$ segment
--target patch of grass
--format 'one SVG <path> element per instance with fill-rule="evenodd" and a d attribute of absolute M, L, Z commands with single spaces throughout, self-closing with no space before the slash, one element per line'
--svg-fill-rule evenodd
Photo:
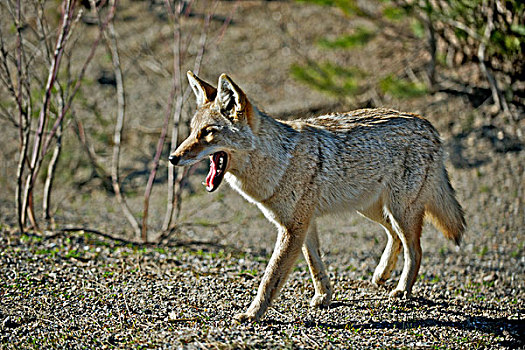
<path fill-rule="evenodd" d="M 315 4 L 321 6 L 333 6 L 337 7 L 347 15 L 351 15 L 353 14 L 358 15 L 362 15 L 363 11 L 359 7 L 356 0 L 296 0 L 297 2 L 304 3 L 308 3 Z"/>
<path fill-rule="evenodd" d="M 329 62 L 319 63 L 311 62 L 305 65 L 293 64 L 290 69 L 291 74 L 295 79 L 308 85 L 318 90 L 332 95 L 341 96 L 357 93 L 360 89 L 360 79 L 365 78 L 365 73 L 360 70 L 356 67 L 343 67 Z"/>
<path fill-rule="evenodd" d="M 325 38 L 318 40 L 318 45 L 324 48 L 333 49 L 349 49 L 363 46 L 375 37 L 376 33 L 364 27 L 358 27 L 353 34 L 342 36 L 335 39 L 331 40 Z"/>
<path fill-rule="evenodd" d="M 469 113 L 468 116 L 461 121 L 461 125 L 462 131 L 466 132 L 467 133 L 473 130 L 474 128 L 474 124 L 477 117 L 476 117 L 475 113 Z"/>
<path fill-rule="evenodd" d="M 395 77 L 392 75 L 388 75 L 379 81 L 379 86 L 382 91 L 391 95 L 398 98 L 410 98 L 425 95 L 428 91 L 424 84 L 412 82 L 405 79 Z"/>
<path fill-rule="evenodd" d="M 399 7 L 395 6 L 388 6 L 383 9 L 383 16 L 388 19 L 392 21 L 399 21 L 403 19 L 407 14 L 407 12 L 403 9 Z"/>
<path fill-rule="evenodd" d="M 200 249 L 198 250 L 193 250 L 192 249 L 191 254 L 199 256 L 210 259 L 222 259 L 227 258 L 227 253 L 223 250 L 221 250 L 217 252 L 211 252 L 206 250 Z"/>
<path fill-rule="evenodd" d="M 165 249 L 161 247 L 158 247 L 154 248 L 154 250 L 155 251 L 161 254 L 167 254 L 167 253 L 166 249 Z"/>
<path fill-rule="evenodd" d="M 478 253 L 478 256 L 482 257 L 486 255 L 488 252 L 488 248 L 487 246 L 483 246 Z"/>
<path fill-rule="evenodd" d="M 248 274 L 253 276 L 257 276 L 258 272 L 258 270 L 256 269 L 241 269 L 239 273 L 240 274 Z"/>
<path fill-rule="evenodd" d="M 480 193 L 488 193 L 490 192 L 490 188 L 486 185 L 484 185 L 480 186 L 480 190 L 479 188 Z"/>
<path fill-rule="evenodd" d="M 35 254 L 40 255 L 49 255 L 53 253 L 54 252 L 48 249 L 40 249 L 36 251 L 35 250 Z"/>
<path fill-rule="evenodd" d="M 67 252 L 65 257 L 68 258 L 79 258 L 81 255 L 76 249 L 72 249 L 74 250 L 71 250 Z"/>
<path fill-rule="evenodd" d="M 207 227 L 213 226 L 215 225 L 214 223 L 210 221 L 205 218 L 200 218 L 194 221 L 195 224 L 200 226 Z"/>
<path fill-rule="evenodd" d="M 445 256 L 448 252 L 448 248 L 444 246 L 439 249 L 439 253 L 441 256 Z"/>
<path fill-rule="evenodd" d="M 425 29 L 423 25 L 420 21 L 416 19 L 412 19 L 410 23 L 410 26 L 413 33 L 416 37 L 421 39 L 424 38 L 425 34 Z"/>
<path fill-rule="evenodd" d="M 515 258 L 519 258 L 522 254 L 523 249 L 525 244 L 524 242 L 519 242 L 521 243 L 518 243 L 517 249 L 511 252 L 511 257 Z"/>
<path fill-rule="evenodd" d="M 346 267 L 346 271 L 357 271 L 357 267 L 353 266 L 354 265 L 350 265 Z"/>

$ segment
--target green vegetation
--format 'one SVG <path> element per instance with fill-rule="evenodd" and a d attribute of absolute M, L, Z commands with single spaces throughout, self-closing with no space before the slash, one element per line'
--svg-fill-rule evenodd
<path fill-rule="evenodd" d="M 354 14 L 363 14 L 363 12 L 360 8 L 355 0 L 296 0 L 299 2 L 310 3 L 322 6 L 333 6 L 337 7 L 341 10 L 347 15 Z"/>
<path fill-rule="evenodd" d="M 427 93 L 427 87 L 421 83 L 412 82 L 402 78 L 398 78 L 392 75 L 388 75 L 379 81 L 379 86 L 382 92 L 391 94 L 391 95 L 399 98 L 408 97 L 415 97 L 423 95 Z"/>
<path fill-rule="evenodd" d="M 373 39 L 376 33 L 364 27 L 358 27 L 353 34 L 341 36 L 333 40 L 323 38 L 318 41 L 319 46 L 329 49 L 349 49 L 366 45 L 369 41 Z"/>
<path fill-rule="evenodd" d="M 369 21 L 377 28 L 390 28 L 398 31 L 408 26 L 415 37 L 421 39 L 421 44 L 426 47 L 431 58 L 427 63 L 428 80 L 434 84 L 438 66 L 470 63 L 480 67 L 480 72 L 490 86 L 494 102 L 498 105 L 499 110 L 509 114 L 508 101 L 524 103 L 516 94 L 514 81 L 523 80 L 525 53 L 525 2 L 516 0 L 506 1 L 504 6 L 497 6 L 492 2 L 455 0 L 431 2 L 427 0 L 409 2 L 404 0 L 394 1 L 385 0 L 375 2 L 376 11 L 362 10 L 354 0 L 296 0 L 323 6 L 337 7 L 349 18 L 360 17 Z M 370 89 L 401 99 L 418 97 L 426 94 L 430 91 L 425 84 L 414 79 L 413 74 L 408 81 L 404 71 L 389 74 L 374 81 L 361 82 L 365 74 L 353 65 L 344 66 L 328 62 L 319 63 L 310 61 L 304 65 L 294 64 L 291 68 L 291 74 L 295 79 L 323 92 L 343 98 Z M 319 38 L 317 44 L 323 49 L 342 49 L 349 50 L 366 47 L 380 32 L 360 25 L 349 33 L 335 38 Z M 465 75 L 462 80 L 469 82 L 471 77 Z"/>
<path fill-rule="evenodd" d="M 328 62 L 326 62 L 319 64 L 312 62 L 305 65 L 294 64 L 291 68 L 291 73 L 294 78 L 311 86 L 321 91 L 336 95 L 344 95 L 356 93 L 360 89 L 358 81 L 366 75 L 356 67 L 347 68 Z"/>

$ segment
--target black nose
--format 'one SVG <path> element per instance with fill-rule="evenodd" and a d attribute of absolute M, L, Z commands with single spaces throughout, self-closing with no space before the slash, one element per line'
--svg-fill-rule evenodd
<path fill-rule="evenodd" d="M 171 155 L 169 156 L 169 160 L 173 165 L 177 165 L 180 159 L 180 157 L 179 156 Z"/>

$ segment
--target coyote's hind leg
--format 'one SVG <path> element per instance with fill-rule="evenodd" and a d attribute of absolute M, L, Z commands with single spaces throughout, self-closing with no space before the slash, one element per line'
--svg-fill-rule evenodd
<path fill-rule="evenodd" d="M 389 216 L 392 226 L 397 233 L 403 245 L 404 255 L 404 267 L 399 281 L 397 286 L 390 294 L 391 297 L 397 298 L 406 296 L 407 297 L 411 294 L 412 288 L 418 274 L 422 256 L 422 252 L 420 242 L 424 213 L 424 209 L 416 210 L 413 207 L 412 210 L 402 210 L 404 211 L 394 210 Z M 405 215 L 400 215 L 401 212 Z"/>
<path fill-rule="evenodd" d="M 310 270 L 315 291 L 315 294 L 310 303 L 310 306 L 314 307 L 327 306 L 331 303 L 332 289 L 328 275 L 327 275 L 325 267 L 320 255 L 319 242 L 315 220 L 312 220 L 304 243 L 302 249 L 303 254 Z"/>
<path fill-rule="evenodd" d="M 387 281 L 396 265 L 398 256 L 401 250 L 401 241 L 397 234 L 392 227 L 389 221 L 384 214 L 382 201 L 379 200 L 366 210 L 360 210 L 359 213 L 373 221 L 379 223 L 384 229 L 387 235 L 388 241 L 380 260 L 380 261 L 375 270 L 372 281 L 375 285 L 382 285 Z"/>

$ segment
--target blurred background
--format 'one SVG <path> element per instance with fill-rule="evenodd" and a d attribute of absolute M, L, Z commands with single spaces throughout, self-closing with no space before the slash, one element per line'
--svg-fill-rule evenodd
<path fill-rule="evenodd" d="M 258 211 L 225 186 L 210 195 L 201 186 L 209 165 L 203 163 L 188 169 L 173 169 L 167 162 L 168 153 L 188 134 L 188 122 L 196 105 L 184 74 L 191 69 L 214 86 L 221 72 L 229 74 L 257 106 L 276 118 L 289 119 L 360 108 L 385 107 L 418 113 L 429 119 L 441 133 L 448 153 L 447 166 L 460 201 L 466 210 L 470 241 L 483 236 L 484 241 L 469 249 L 482 251 L 495 242 L 507 242 L 523 253 L 524 197 L 525 5 L 520 1 L 411 0 L 379 1 L 328 0 L 277 1 L 155 0 L 91 0 L 71 1 L 5 0 L 0 5 L 1 20 L 0 95 L 0 172 L 0 224 L 18 230 L 45 230 L 89 228 L 132 240 L 205 239 L 271 250 L 274 229 Z M 320 229 L 329 232 L 328 241 L 349 233 L 369 230 L 363 219 L 327 218 Z"/>

